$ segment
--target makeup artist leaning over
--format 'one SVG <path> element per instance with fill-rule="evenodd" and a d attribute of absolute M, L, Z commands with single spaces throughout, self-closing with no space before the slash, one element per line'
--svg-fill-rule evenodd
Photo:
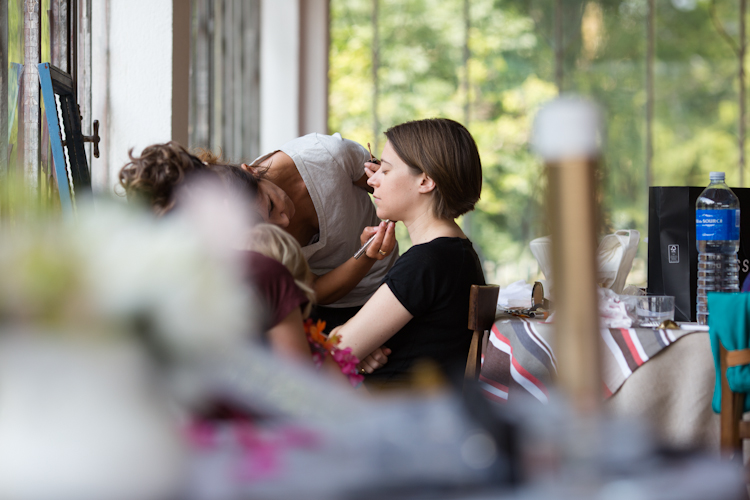
<path fill-rule="evenodd" d="M 278 150 L 260 157 L 251 164 L 241 166 L 260 178 L 257 204 L 265 221 L 282 227 L 298 241 L 316 278 L 313 287 L 316 293 L 318 305 L 312 316 L 327 321 L 326 331 L 345 322 L 355 314 L 377 289 L 398 256 L 398 249 L 395 237 L 394 223 L 381 223 L 368 194 L 372 189 L 367 183 L 365 168 L 371 157 L 367 150 L 357 143 L 337 135 L 309 134 L 286 143 Z M 375 234 L 375 239 L 364 255 L 358 259 L 353 258 L 363 241 Z"/>

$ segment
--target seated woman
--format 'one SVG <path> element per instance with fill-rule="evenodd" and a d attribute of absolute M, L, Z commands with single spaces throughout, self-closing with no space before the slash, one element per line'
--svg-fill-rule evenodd
<path fill-rule="evenodd" d="M 364 360 L 360 365 L 367 374 L 366 383 L 386 386 L 402 383 L 417 360 L 431 359 L 447 374 L 465 366 L 472 335 L 467 326 L 470 285 L 485 283 L 481 266 L 472 244 L 453 219 L 473 209 L 480 196 L 482 183 L 481 162 L 475 142 L 469 132 L 457 122 L 446 119 L 430 119 L 403 123 L 386 131 L 387 142 L 384 147 L 380 167 L 369 178 L 379 218 L 404 221 L 413 245 L 388 272 L 382 285 L 355 316 L 334 332 L 341 336 L 341 347 L 350 347 L 358 358 Z M 381 367 L 368 356 L 382 347 L 391 351 L 386 364 Z"/>

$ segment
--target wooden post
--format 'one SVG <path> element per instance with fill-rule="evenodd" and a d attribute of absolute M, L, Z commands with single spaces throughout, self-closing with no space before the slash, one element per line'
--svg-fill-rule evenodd
<path fill-rule="evenodd" d="M 720 366 L 721 388 L 720 439 L 722 455 L 728 458 L 735 458 L 741 462 L 742 452 L 742 439 L 740 431 L 740 423 L 742 419 L 745 400 L 745 393 L 733 393 L 729 386 L 727 376 L 727 370 L 730 365 L 728 361 L 728 352 L 720 342 Z"/>
<path fill-rule="evenodd" d="M 598 411 L 602 397 L 602 384 L 600 364 L 600 342 L 597 285 L 597 237 L 598 207 L 596 201 L 596 171 L 598 167 L 599 111 L 592 103 L 578 99 L 560 98 L 544 107 L 537 117 L 534 130 L 534 146 L 544 156 L 548 178 L 548 219 L 552 235 L 556 341 L 555 352 L 559 355 L 559 384 L 580 414 L 586 414 Z"/>
<path fill-rule="evenodd" d="M 40 57 L 40 0 L 24 0 L 24 72 L 22 78 L 24 82 L 22 98 L 24 139 L 23 148 L 23 169 L 25 182 L 30 194 L 37 197 L 39 189 L 40 117 L 39 94 L 39 80 L 37 67 Z"/>
<path fill-rule="evenodd" d="M 0 96 L 4 96 L 0 101 L 0 182 L 4 176 L 9 173 L 9 156 L 8 149 L 9 137 L 8 130 L 13 124 L 8 122 L 9 113 L 8 84 L 9 73 L 8 36 L 8 0 L 0 0 Z M 6 193 L 0 192 L 0 197 Z M 0 183 L 0 190 L 4 187 Z"/>
<path fill-rule="evenodd" d="M 191 75 L 189 147 L 211 148 L 208 136 L 209 132 L 209 74 L 209 53 L 210 47 L 209 36 L 209 24 L 211 19 L 208 0 L 192 0 L 192 21 L 191 19 L 193 48 L 191 52 L 192 76 Z"/>
<path fill-rule="evenodd" d="M 212 56 L 211 105 L 211 120 L 210 124 L 211 148 L 217 152 L 224 149 L 224 121 L 223 117 L 224 105 L 224 62 L 225 58 L 224 49 L 224 32 L 223 13 L 225 6 L 225 0 L 214 0 L 213 7 L 213 27 L 212 40 L 213 52 Z"/>
<path fill-rule="evenodd" d="M 555 53 L 555 80 L 558 91 L 558 94 L 562 94 L 564 90 L 564 85 L 563 81 L 564 75 L 564 46 L 563 23 L 563 15 L 562 0 L 555 0 L 555 17 L 554 21 Z"/>
<path fill-rule="evenodd" d="M 243 91 L 245 95 L 243 102 L 243 157 L 250 161 L 264 153 L 260 149 L 260 75 L 259 59 L 260 51 L 260 0 L 245 1 L 243 3 L 243 60 L 244 64 L 243 79 Z"/>

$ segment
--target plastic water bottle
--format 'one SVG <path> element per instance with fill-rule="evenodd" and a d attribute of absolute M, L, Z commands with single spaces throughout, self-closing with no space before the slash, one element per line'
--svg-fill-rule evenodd
<path fill-rule="evenodd" d="M 739 292 L 739 263 L 737 257 L 739 246 L 740 210 L 738 198 L 726 184 L 724 172 L 710 172 L 710 185 L 701 194 L 696 202 L 696 232 L 697 248 L 699 252 L 697 290 L 697 319 L 700 324 L 707 324 L 708 312 L 706 293 L 712 291 L 723 292 Z"/>

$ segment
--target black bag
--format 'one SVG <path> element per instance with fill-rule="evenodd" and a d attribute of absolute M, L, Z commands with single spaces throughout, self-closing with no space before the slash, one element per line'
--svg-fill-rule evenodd
<path fill-rule="evenodd" d="M 695 202 L 705 187 L 657 187 L 649 187 L 648 260 L 648 293 L 656 295 L 670 295 L 675 297 L 675 321 L 696 321 L 697 272 L 698 254 L 696 242 L 695 217 Z M 750 188 L 731 188 L 740 201 L 740 248 L 738 254 L 740 265 L 740 286 L 750 270 Z"/>

